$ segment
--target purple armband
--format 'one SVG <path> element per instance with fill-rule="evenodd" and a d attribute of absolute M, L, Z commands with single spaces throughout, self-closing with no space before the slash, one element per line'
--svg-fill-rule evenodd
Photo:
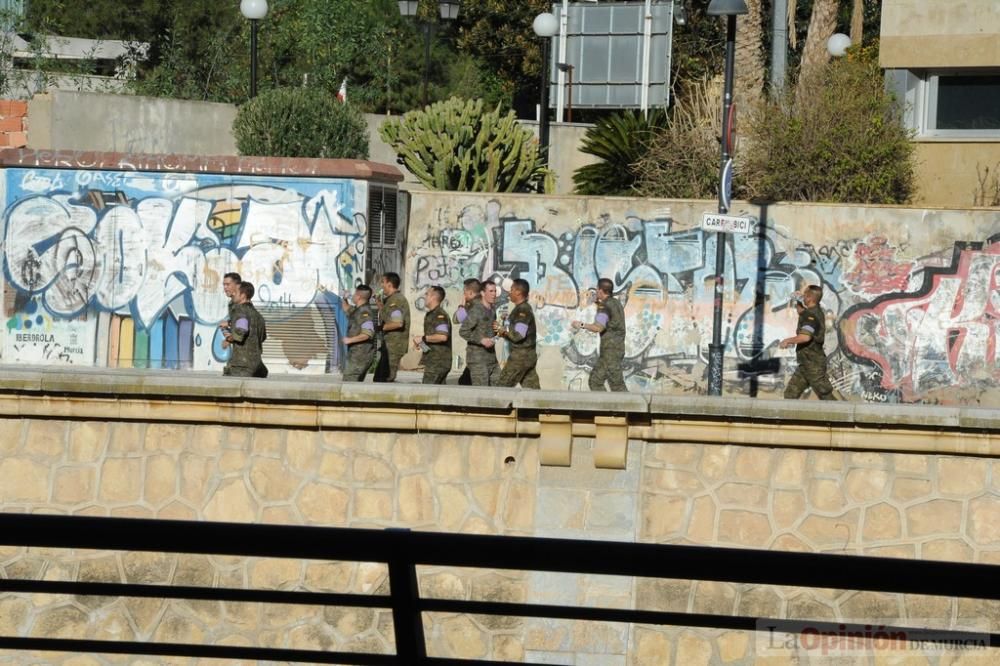
<path fill-rule="evenodd" d="M 390 315 L 390 320 L 397 321 L 403 321 L 403 314 L 401 310 L 393 310 Z"/>
<path fill-rule="evenodd" d="M 434 330 L 441 333 L 445 333 L 445 334 L 449 333 L 449 328 L 447 324 L 440 324 L 436 326 Z"/>
<path fill-rule="evenodd" d="M 514 331 L 519 335 L 523 337 L 527 335 L 529 328 L 528 324 L 522 323 L 517 323 L 514 327 Z"/>
<path fill-rule="evenodd" d="M 375 326 L 373 321 L 369 320 L 364 322 L 361 326 L 361 329 L 365 331 L 374 332 Z"/>
<path fill-rule="evenodd" d="M 249 331 L 249 320 L 244 317 L 240 317 L 236 322 L 234 328 Z"/>
<path fill-rule="evenodd" d="M 596 314 L 595 323 L 602 327 L 606 327 L 609 321 L 609 318 L 607 314 L 603 312 Z"/>
<path fill-rule="evenodd" d="M 465 307 L 459 307 L 456 312 L 456 318 L 459 323 L 464 322 L 468 316 Z"/>

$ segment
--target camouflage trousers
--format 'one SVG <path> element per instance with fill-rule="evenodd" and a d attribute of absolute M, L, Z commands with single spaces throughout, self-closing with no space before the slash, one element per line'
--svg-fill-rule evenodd
<path fill-rule="evenodd" d="M 361 343 L 350 346 L 348 349 L 348 357 L 346 366 L 343 375 L 343 381 L 352 381 L 363 382 L 371 366 L 374 356 L 374 345 Z"/>
<path fill-rule="evenodd" d="M 627 388 L 624 379 L 622 365 L 624 357 L 624 348 L 613 348 L 601 350 L 600 355 L 589 377 L 588 384 L 591 391 L 605 391 L 605 384 L 610 385 L 610 390 L 616 392 L 626 392 Z"/>
<path fill-rule="evenodd" d="M 402 358 L 407 352 L 408 348 L 406 339 L 404 338 L 399 341 L 395 339 L 391 339 L 387 341 L 384 338 L 380 350 L 380 358 L 373 379 L 374 382 L 395 382 L 399 365 Z"/>
<path fill-rule="evenodd" d="M 833 394 L 833 388 L 828 379 L 826 357 L 820 359 L 802 359 L 785 388 L 784 399 L 799 399 L 806 390 L 810 387 L 820 400 L 836 400 Z"/>
<path fill-rule="evenodd" d="M 472 386 L 487 386 L 496 385 L 500 372 L 494 349 L 470 346 L 467 348 L 466 359 Z"/>
<path fill-rule="evenodd" d="M 422 384 L 445 384 L 446 378 L 451 368 L 451 355 L 449 351 L 448 355 L 432 356 L 426 353 L 423 358 L 424 372 L 422 380 Z"/>
<path fill-rule="evenodd" d="M 513 350 L 495 385 L 503 387 L 513 387 L 519 384 L 526 389 L 540 389 L 540 381 L 536 370 L 537 356 L 534 348 L 525 351 Z"/>

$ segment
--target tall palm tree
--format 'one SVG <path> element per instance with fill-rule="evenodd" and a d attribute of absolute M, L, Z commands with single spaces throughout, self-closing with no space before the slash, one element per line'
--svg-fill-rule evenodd
<path fill-rule="evenodd" d="M 852 44 L 857 45 L 861 44 L 863 41 L 864 17 L 864 0 L 854 0 L 851 17 L 850 34 Z"/>
<path fill-rule="evenodd" d="M 763 29 L 762 0 L 745 0 L 749 13 L 738 17 L 735 50 L 735 98 L 744 109 L 752 106 L 762 95 L 765 76 L 765 65 L 763 49 Z"/>
<path fill-rule="evenodd" d="M 839 5 L 838 0 L 815 0 L 813 6 L 805 44 L 803 49 L 799 73 L 799 91 L 820 71 L 830 58 L 826 47 L 827 41 L 836 29 L 836 22 Z"/>

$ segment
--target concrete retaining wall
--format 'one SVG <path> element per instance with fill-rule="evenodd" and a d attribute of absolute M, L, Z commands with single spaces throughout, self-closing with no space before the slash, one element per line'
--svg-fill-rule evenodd
<path fill-rule="evenodd" d="M 232 156 L 237 154 L 231 127 L 236 114 L 235 105 L 136 96 L 67 91 L 53 91 L 33 96 L 29 104 L 28 113 L 29 120 L 28 147 L 43 150 L 77 150 L 134 153 L 208 155 Z"/>
<path fill-rule="evenodd" d="M 737 202 L 732 213 L 750 216 L 759 224 L 756 236 L 728 236 L 724 297 L 725 392 L 779 397 L 795 365 L 793 350 L 778 351 L 775 342 L 794 333 L 796 317 L 791 294 L 809 284 L 823 285 L 827 325 L 826 348 L 834 385 L 845 398 L 856 401 L 1000 405 L 997 330 L 997 270 L 1000 265 L 1000 210 L 945 211 L 896 207 L 783 204 L 765 208 Z M 405 278 L 408 297 L 421 309 L 425 287 L 438 284 L 448 289 L 447 309 L 454 311 L 465 277 L 496 280 L 505 297 L 513 277 L 528 279 L 539 328 L 541 386 L 585 391 L 588 374 L 596 359 L 597 335 L 570 330 L 570 320 L 594 318 L 589 298 L 599 276 L 610 277 L 627 310 L 626 373 L 629 390 L 676 394 L 705 392 L 707 351 L 712 336 L 713 291 L 717 235 L 699 230 L 702 213 L 715 211 L 715 202 L 414 192 Z M 461 341 L 456 346 L 456 371 L 463 366 Z"/>
<path fill-rule="evenodd" d="M 413 386 L 401 393 L 380 385 L 337 385 L 315 378 L 284 382 L 227 380 L 206 375 L 146 375 L 125 371 L 21 371 L 5 372 L 5 393 L 0 396 L 0 508 L 11 511 L 432 530 L 776 549 L 1000 564 L 1000 428 L 994 410 L 814 404 L 631 396 L 611 405 L 603 396 Z M 684 581 L 430 568 L 420 571 L 422 594 L 436 597 L 585 605 L 787 618 L 996 629 L 1000 605 L 937 597 Z M 32 597 L 0 594 L 0 635 L 221 643 L 318 649 L 388 651 L 393 636 L 388 611 L 44 595 Z M 767 634 L 581 622 L 428 614 L 425 624 L 431 655 L 562 664 L 655 665 L 821 663 L 808 646 L 769 642 Z M 0 547 L 0 576 L 103 581 L 374 593 L 388 583 L 382 566 L 155 554 L 72 552 Z M 603 441 L 594 421 L 612 412 L 620 416 L 623 470 L 594 467 Z M 920 650 L 897 655 L 928 664 L 995 663 L 997 653 L 924 655 Z M 567 467 L 539 466 L 552 443 L 572 445 Z M 4 664 L 71 663 L 56 655 L 8 654 Z M 131 663 L 129 657 L 103 657 L 94 663 Z M 566 417 L 560 432 L 549 429 L 555 417 Z"/>
<path fill-rule="evenodd" d="M 41 150 L 69 150 L 231 156 L 238 155 L 232 129 L 237 109 L 235 105 L 160 98 L 66 91 L 54 91 L 34 96 L 29 105 L 30 130 L 27 136 L 27 147 Z M 551 144 L 550 163 L 556 174 L 557 193 L 565 194 L 573 191 L 572 174 L 580 167 L 593 162 L 595 158 L 579 152 L 579 146 L 588 125 L 553 123 L 551 127 Z M 398 155 L 379 137 L 378 128 L 388 117 L 381 114 L 364 114 L 369 129 L 369 160 L 394 165 Z M 423 189 L 423 185 L 404 168 L 406 188 Z M 523 125 L 537 133 L 537 122 L 523 121 Z M 25 145 L 23 135 L 18 145 Z"/>

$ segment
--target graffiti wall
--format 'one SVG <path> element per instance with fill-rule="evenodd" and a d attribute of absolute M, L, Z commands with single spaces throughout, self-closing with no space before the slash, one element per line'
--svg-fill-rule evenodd
<path fill-rule="evenodd" d="M 1 350 L 3 363 L 208 370 L 219 370 L 228 358 L 218 325 L 226 317 L 227 301 L 222 291 L 223 274 L 235 270 L 256 286 L 255 303 L 267 320 L 269 332 L 264 358 L 273 371 L 323 373 L 340 362 L 339 332 L 344 324 L 338 296 L 362 277 L 365 246 L 367 182 L 335 178 L 299 178 L 62 169 L 6 168 L 1 179 L 3 197 L 3 299 L 5 323 Z"/>
<path fill-rule="evenodd" d="M 794 350 L 779 350 L 778 341 L 795 333 L 794 294 L 809 284 L 823 285 L 828 334 L 825 341 L 832 381 L 843 397 L 861 402 L 1000 403 L 1000 350 L 995 336 L 999 318 L 1000 212 L 982 210 L 938 212 L 896 208 L 792 205 L 763 208 L 746 205 L 732 213 L 750 216 L 757 225 L 754 234 L 726 236 L 722 337 L 726 352 L 724 380 L 727 393 L 779 397 L 795 366 Z M 610 277 L 627 314 L 626 377 L 630 390 L 704 393 L 709 345 L 712 338 L 715 261 L 718 236 L 698 228 L 703 212 L 713 212 L 712 203 L 614 199 L 461 195 L 414 193 L 407 259 L 407 291 L 420 309 L 425 288 L 438 283 L 448 291 L 447 308 L 455 309 L 466 277 L 494 280 L 501 288 L 501 311 L 512 279 L 520 277 L 530 282 L 539 330 L 542 387 L 584 390 L 599 347 L 596 334 L 571 329 L 571 320 L 593 321 L 593 292 L 599 277 Z M 464 364 L 462 343 L 456 345 L 456 371 Z"/>

